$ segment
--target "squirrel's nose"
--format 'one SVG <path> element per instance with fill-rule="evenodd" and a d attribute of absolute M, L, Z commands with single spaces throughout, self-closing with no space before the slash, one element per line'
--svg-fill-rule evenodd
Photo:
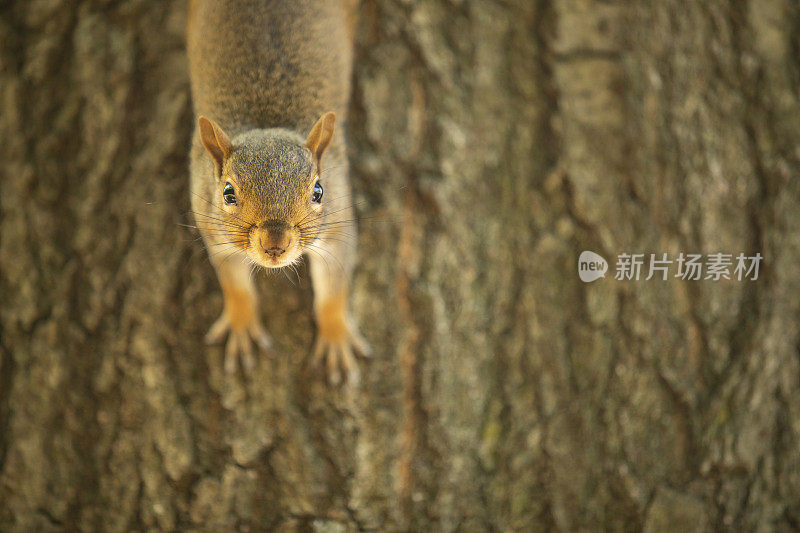
<path fill-rule="evenodd" d="M 282 256 L 286 251 L 291 243 L 291 238 L 286 231 L 278 235 L 274 235 L 266 232 L 262 234 L 259 239 L 261 247 L 265 254 L 270 257 L 276 259 Z"/>
<path fill-rule="evenodd" d="M 277 258 L 284 254 L 286 249 L 275 246 L 264 250 L 266 254 L 273 258 Z"/>

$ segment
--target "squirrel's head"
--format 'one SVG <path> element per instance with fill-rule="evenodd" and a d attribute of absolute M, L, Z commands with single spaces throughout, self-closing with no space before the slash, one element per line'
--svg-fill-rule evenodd
<path fill-rule="evenodd" d="M 215 241 L 243 251 L 257 264 L 270 268 L 279 268 L 293 263 L 316 239 L 322 223 L 324 190 L 320 181 L 322 157 L 333 136 L 335 117 L 334 113 L 327 113 L 318 120 L 305 140 L 286 129 L 258 129 L 249 131 L 230 139 L 218 124 L 204 117 L 199 117 L 199 129 L 202 142 L 214 162 L 216 180 L 212 201 L 214 212 L 207 220 L 197 220 Z"/>

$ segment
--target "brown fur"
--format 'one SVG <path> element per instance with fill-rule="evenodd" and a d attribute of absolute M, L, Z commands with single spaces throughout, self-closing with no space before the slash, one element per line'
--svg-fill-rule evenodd
<path fill-rule="evenodd" d="M 322 114 L 331 110 L 342 119 L 345 115 L 349 93 L 352 47 L 346 27 L 347 12 L 336 0 L 271 0 L 196 0 L 190 10 L 189 33 L 187 39 L 194 107 L 197 115 L 204 115 L 216 121 L 233 136 L 248 128 L 283 127 L 307 133 Z"/>
<path fill-rule="evenodd" d="M 322 304 L 318 317 L 318 326 L 320 335 L 332 341 L 345 342 L 348 332 L 346 321 L 347 305 L 347 294 L 341 293 L 330 298 Z"/>
<path fill-rule="evenodd" d="M 223 282 L 222 286 L 225 299 L 225 306 L 228 311 L 228 317 L 231 327 L 238 330 L 245 329 L 255 318 L 255 312 L 253 299 L 250 293 L 236 285 L 227 284 Z"/>

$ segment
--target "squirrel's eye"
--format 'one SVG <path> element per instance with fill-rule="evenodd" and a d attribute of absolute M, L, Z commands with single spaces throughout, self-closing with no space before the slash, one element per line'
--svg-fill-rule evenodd
<path fill-rule="evenodd" d="M 223 189 L 223 193 L 222 193 L 224 201 L 226 205 L 236 205 L 237 201 L 233 186 L 227 182 Z"/>
<path fill-rule="evenodd" d="M 321 203 L 323 195 L 323 189 L 320 183 L 316 182 L 313 189 L 311 200 L 314 203 Z"/>

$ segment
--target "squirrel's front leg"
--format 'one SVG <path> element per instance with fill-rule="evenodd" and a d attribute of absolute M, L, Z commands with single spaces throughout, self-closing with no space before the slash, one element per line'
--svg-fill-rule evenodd
<path fill-rule="evenodd" d="M 271 346 L 271 339 L 261 324 L 258 315 L 257 297 L 251 276 L 249 263 L 244 257 L 237 255 L 219 261 L 215 266 L 224 296 L 224 309 L 220 317 L 211 327 L 206 337 L 207 343 L 218 343 L 228 334 L 224 365 L 226 372 L 231 373 L 235 371 L 237 357 L 241 357 L 243 366 L 249 370 L 256 366 L 252 341 L 265 350 Z"/>
<path fill-rule="evenodd" d="M 340 243 L 329 244 L 323 241 L 317 245 L 309 255 L 314 295 L 314 309 L 318 332 L 313 354 L 313 363 L 319 365 L 325 363 L 329 380 L 333 385 L 341 382 L 342 372 L 351 383 L 359 380 L 359 374 L 354 354 L 369 358 L 371 350 L 368 344 L 359 333 L 356 326 L 349 313 L 349 286 L 351 271 L 349 256 L 353 254 L 352 246 Z"/>

